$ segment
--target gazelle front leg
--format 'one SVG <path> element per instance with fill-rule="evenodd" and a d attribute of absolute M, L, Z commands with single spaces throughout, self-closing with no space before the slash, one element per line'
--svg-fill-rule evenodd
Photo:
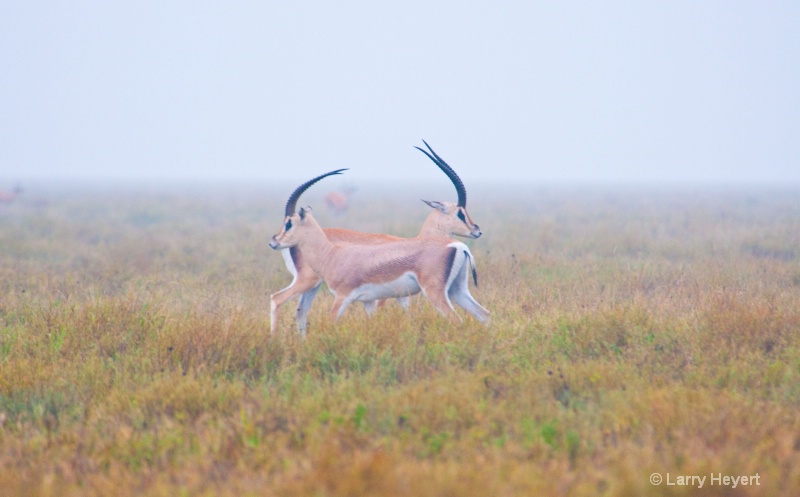
<path fill-rule="evenodd" d="M 298 275 L 291 285 L 271 295 L 270 312 L 270 333 L 273 334 L 277 331 L 277 310 L 289 300 L 299 295 L 304 295 L 316 287 L 318 288 L 320 284 L 320 279 L 315 275 L 312 277 Z M 308 307 L 302 315 L 304 319 L 307 314 L 316 292 L 315 291 L 305 303 L 301 298 L 301 307 L 304 303 Z M 300 307 L 298 307 L 298 317 L 300 314 Z M 303 322 L 303 329 L 305 326 L 305 322 Z"/>
<path fill-rule="evenodd" d="M 270 296 L 270 334 L 274 335 L 277 329 L 277 311 L 285 302 L 293 297 L 298 293 L 294 287 L 288 287 L 275 293 Z"/>

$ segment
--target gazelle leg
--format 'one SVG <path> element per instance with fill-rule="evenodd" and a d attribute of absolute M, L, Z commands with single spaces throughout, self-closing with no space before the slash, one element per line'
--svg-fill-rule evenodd
<path fill-rule="evenodd" d="M 270 296 L 270 330 L 271 334 L 275 333 L 277 329 L 277 310 L 285 303 L 289 300 L 308 291 L 308 290 L 320 285 L 320 279 L 314 275 L 313 278 L 296 278 L 293 284 L 275 293 Z M 310 306 L 310 301 L 308 305 Z"/>
<path fill-rule="evenodd" d="M 295 319 L 300 333 L 303 338 L 306 338 L 307 317 L 314 299 L 315 299 L 317 293 L 321 286 L 321 279 L 315 286 L 301 295 L 295 315 Z"/>
<path fill-rule="evenodd" d="M 490 315 L 489 311 L 480 305 L 471 295 L 469 291 L 469 277 L 467 272 L 468 264 L 464 264 L 459 270 L 459 272 L 453 280 L 448 292 L 448 296 L 452 302 L 463 308 L 481 322 L 488 325 L 490 319 Z"/>
<path fill-rule="evenodd" d="M 423 292 L 434 307 L 443 315 L 456 322 L 461 322 L 462 320 L 455 312 L 449 300 L 441 289 L 437 289 L 432 291 L 426 291 L 423 287 Z"/>
<path fill-rule="evenodd" d="M 469 292 L 459 288 L 457 291 L 451 291 L 450 296 L 451 300 L 458 305 L 463 308 L 481 322 L 485 324 L 488 324 L 490 320 L 490 314 L 488 310 L 483 307 L 473 298 Z"/>
<path fill-rule="evenodd" d="M 293 296 L 292 287 L 288 287 L 275 293 L 270 296 L 270 332 L 273 336 L 277 329 L 277 309 L 284 304 L 287 300 Z"/>
<path fill-rule="evenodd" d="M 330 311 L 330 315 L 336 319 L 338 319 L 345 311 L 354 299 L 351 295 L 352 291 L 350 292 L 341 291 L 341 292 L 336 294 L 333 304 Z"/>
<path fill-rule="evenodd" d="M 410 297 L 406 296 L 407 297 L 397 297 L 396 300 L 399 305 L 405 310 L 408 310 L 409 307 Z"/>
<path fill-rule="evenodd" d="M 368 316 L 375 314 L 376 310 L 383 305 L 383 300 L 378 301 L 374 301 L 364 302 L 363 303 L 364 308 Z"/>

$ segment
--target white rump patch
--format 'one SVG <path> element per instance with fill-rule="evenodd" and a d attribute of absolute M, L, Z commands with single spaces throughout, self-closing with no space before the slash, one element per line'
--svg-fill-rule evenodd
<path fill-rule="evenodd" d="M 461 251 L 463 251 L 468 253 L 471 258 L 473 256 L 472 255 L 467 245 L 462 242 L 458 241 L 454 241 L 450 243 L 449 242 L 448 247 L 452 247 L 456 248 Z"/>

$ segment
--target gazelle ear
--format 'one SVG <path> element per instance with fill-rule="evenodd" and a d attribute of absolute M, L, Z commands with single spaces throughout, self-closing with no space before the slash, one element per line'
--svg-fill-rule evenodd
<path fill-rule="evenodd" d="M 422 199 L 422 201 L 432 208 L 436 209 L 443 213 L 447 214 L 447 210 L 445 205 L 440 202 L 436 201 L 429 201 Z"/>
<path fill-rule="evenodd" d="M 305 219 L 306 213 L 306 209 L 304 208 L 300 208 L 298 212 L 301 222 L 302 221 Z"/>

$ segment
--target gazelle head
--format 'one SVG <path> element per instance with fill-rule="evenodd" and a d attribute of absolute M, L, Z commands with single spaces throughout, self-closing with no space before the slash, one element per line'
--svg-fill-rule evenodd
<path fill-rule="evenodd" d="M 298 200 L 302 193 L 315 183 L 328 176 L 340 174 L 347 169 L 339 169 L 316 177 L 300 185 L 290 196 L 286 204 L 285 211 L 285 218 L 282 226 L 278 233 L 272 237 L 269 246 L 276 251 L 294 246 L 298 243 L 298 232 L 312 219 L 311 214 L 311 208 L 301 208 L 296 212 L 296 205 Z"/>
<path fill-rule="evenodd" d="M 483 235 L 478 225 L 473 222 L 466 209 L 466 202 L 467 198 L 465 186 L 454 170 L 434 152 L 432 148 L 423 140 L 428 151 L 419 147 L 415 147 L 429 157 L 450 179 L 456 189 L 458 197 L 457 203 L 422 200 L 435 210 L 428 219 L 425 224 L 434 227 L 447 236 L 459 236 L 476 239 Z"/>

